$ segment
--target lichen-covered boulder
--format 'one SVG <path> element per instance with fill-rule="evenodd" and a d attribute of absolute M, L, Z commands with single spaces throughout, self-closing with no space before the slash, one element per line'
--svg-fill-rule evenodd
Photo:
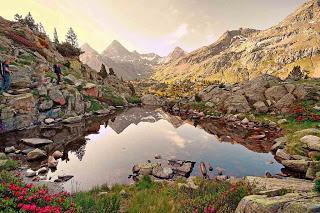
<path fill-rule="evenodd" d="M 246 113 L 250 111 L 251 109 L 248 102 L 245 97 L 245 96 L 238 94 L 234 94 L 232 95 L 231 95 L 226 99 L 224 103 L 224 107 L 228 113 Z"/>

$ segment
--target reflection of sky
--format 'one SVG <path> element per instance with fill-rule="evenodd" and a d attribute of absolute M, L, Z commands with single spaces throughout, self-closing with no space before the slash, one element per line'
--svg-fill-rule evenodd
<path fill-rule="evenodd" d="M 72 153 L 69 154 L 70 161 L 66 162 L 59 162 L 58 169 L 53 175 L 70 174 L 75 176 L 73 182 L 69 182 L 67 188 L 75 185 L 75 182 L 79 183 L 81 188 L 86 189 L 96 185 L 106 183 L 110 184 L 119 183 L 124 183 L 128 181 L 127 176 L 130 174 L 133 164 L 154 160 L 154 155 L 159 154 L 166 159 L 174 156 L 179 159 L 187 160 L 210 162 L 213 167 L 220 167 L 225 169 L 227 174 L 239 176 L 252 175 L 264 175 L 265 171 L 276 173 L 280 171 L 281 165 L 277 163 L 271 165 L 266 162 L 273 159 L 272 154 L 263 154 L 253 152 L 238 144 L 223 143 L 219 142 L 215 136 L 209 134 L 203 130 L 195 127 L 189 124 L 185 124 L 176 129 L 167 120 L 161 120 L 154 123 L 142 122 L 137 125 L 133 124 L 128 127 L 119 135 L 109 127 L 101 126 L 99 134 L 88 135 L 85 155 L 81 161 Z M 194 174 L 197 175 L 197 167 L 195 167 Z"/>

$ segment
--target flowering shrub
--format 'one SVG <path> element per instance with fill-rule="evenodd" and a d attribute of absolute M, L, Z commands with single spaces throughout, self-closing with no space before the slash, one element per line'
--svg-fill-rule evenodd
<path fill-rule="evenodd" d="M 310 121 L 314 121 L 312 122 L 320 121 L 320 116 L 316 111 L 309 107 L 310 103 L 306 102 L 300 105 L 297 105 L 291 108 L 289 112 L 292 118 L 293 117 L 297 122 Z"/>
<path fill-rule="evenodd" d="M 3 181 L 0 185 L 0 212 L 15 212 L 20 211 L 34 213 L 57 213 L 64 212 L 71 213 L 76 212 L 75 204 L 72 202 L 72 198 L 70 194 L 66 192 L 50 195 L 46 187 L 36 187 L 31 184 L 26 184 L 19 178 L 20 174 L 16 174 L 16 178 L 10 178 L 11 180 L 0 178 Z"/>

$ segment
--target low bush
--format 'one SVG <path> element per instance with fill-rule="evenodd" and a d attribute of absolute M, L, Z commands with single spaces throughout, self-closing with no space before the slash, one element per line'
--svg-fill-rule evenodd
<path fill-rule="evenodd" d="M 70 194 L 65 192 L 51 195 L 48 191 L 46 187 L 36 187 L 31 184 L 24 184 L 18 174 L 15 176 L 10 173 L 6 172 L 0 172 L 0 178 L 1 183 L 0 186 L 0 212 L 22 212 L 55 213 L 62 212 L 71 213 L 76 212 L 76 208 L 74 203 Z"/>
<path fill-rule="evenodd" d="M 82 53 L 82 52 L 80 48 L 77 48 L 73 46 L 70 43 L 66 42 L 62 42 L 64 43 L 60 43 L 56 45 L 56 48 L 61 55 L 65 57 L 77 57 L 81 55 Z"/>
<path fill-rule="evenodd" d="M 132 96 L 132 97 L 127 98 L 128 103 L 135 104 L 140 104 L 141 103 L 141 99 L 140 98 L 136 96 Z"/>
<path fill-rule="evenodd" d="M 315 190 L 320 193 L 320 179 L 317 179 L 315 182 Z"/>

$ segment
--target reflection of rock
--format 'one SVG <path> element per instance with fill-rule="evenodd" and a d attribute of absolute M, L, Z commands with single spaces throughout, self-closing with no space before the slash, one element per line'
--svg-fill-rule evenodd
<path fill-rule="evenodd" d="M 223 119 L 216 120 L 200 120 L 198 127 L 200 127 L 210 134 L 214 134 L 220 138 L 229 138 L 224 142 L 235 142 L 240 144 L 244 146 L 250 150 L 260 153 L 268 153 L 273 145 L 270 141 L 273 141 L 280 134 L 277 129 L 268 128 L 266 127 L 253 125 L 253 128 L 246 127 L 241 124 L 237 123 L 237 121 L 227 121 Z M 263 131 L 267 129 L 269 131 Z"/>

